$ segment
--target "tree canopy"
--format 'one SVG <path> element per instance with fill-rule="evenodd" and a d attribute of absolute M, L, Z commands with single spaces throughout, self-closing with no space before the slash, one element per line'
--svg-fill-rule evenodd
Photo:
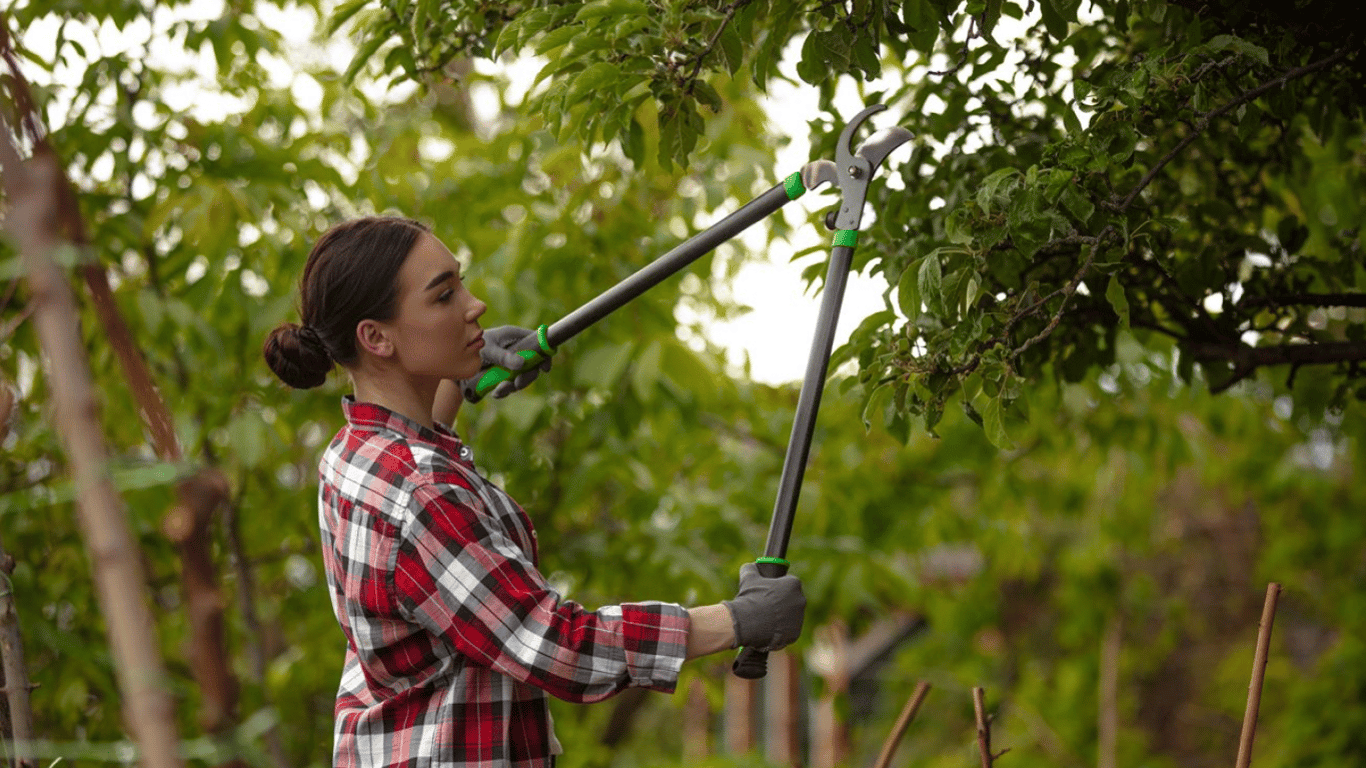
<path fill-rule="evenodd" d="M 238 756 L 252 766 L 326 765 L 343 641 L 321 580 L 314 477 L 321 447 L 339 425 L 340 372 L 318 391 L 285 392 L 259 359 L 265 332 L 295 315 L 295 286 L 312 239 L 338 218 L 379 210 L 424 219 L 463 261 L 493 323 L 537 324 L 564 314 L 795 169 L 774 169 L 773 85 L 789 79 L 821 95 L 811 158 L 830 157 L 850 103 L 881 103 L 918 137 L 874 187 L 857 267 L 886 281 L 886 309 L 869 317 L 837 354 L 794 531 L 791 556 L 811 595 L 810 628 L 841 622 L 857 634 L 892 612 L 917 614 L 925 627 L 862 682 L 848 764 L 866 764 L 917 679 L 936 686 L 902 754 L 936 767 L 971 762 L 969 687 L 988 688 L 1002 766 L 1226 764 L 1232 755 L 1262 588 L 1271 579 L 1286 587 L 1257 743 L 1259 765 L 1340 766 L 1365 760 L 1362 525 L 1360 359 L 1362 331 L 1360 28 L 1346 3 L 1025 2 L 696 2 L 687 0 L 491 3 L 462 0 L 213 4 L 19 0 L 4 17 L 35 101 L 26 112 L 11 68 L 0 84 L 19 147 L 43 134 L 72 180 L 88 237 L 63 253 L 75 285 L 101 274 L 167 406 L 182 458 L 160 456 L 89 284 L 81 288 L 81 329 L 102 401 L 100 418 L 146 574 L 188 754 L 200 763 Z M 530 390 L 464 408 L 459 426 L 486 467 L 533 515 L 551 582 L 589 606 L 632 598 L 707 602 L 729 597 L 736 567 L 761 548 L 797 392 L 751 383 L 678 307 L 724 318 L 744 311 L 724 288 L 745 256 L 738 242 L 576 338 Z M 0 247 L 0 526 L 44 750 L 51 759 L 122 762 L 128 749 L 111 655 L 84 551 L 25 284 L 8 239 Z M 177 546 L 163 531 L 178 482 L 203 465 L 221 471 L 230 493 L 212 532 L 232 670 L 242 685 L 231 731 L 205 737 Z M 603 746 L 614 706 L 555 707 L 568 766 L 679 765 L 678 697 L 646 707 L 632 736 Z M 543 74 L 524 96 L 498 68 L 504 56 L 534 60 Z M 826 246 L 795 255 L 818 285 Z M 689 670 L 718 694 L 721 665 Z M 305 52 L 290 33 L 300 24 L 319 28 Z M 767 235 L 782 246 L 791 227 L 775 216 Z M 825 211 L 803 199 L 813 230 Z M 795 650 L 819 653 L 815 632 Z"/>
<path fill-rule="evenodd" d="M 706 123 L 730 112 L 717 86 L 735 81 L 757 93 L 787 74 L 779 65 L 797 47 L 796 77 L 821 93 L 822 115 L 810 125 L 814 146 L 828 155 L 847 115 L 836 109 L 836 92 L 853 84 L 867 101 L 884 103 L 920 140 L 909 162 L 899 163 L 901 184 L 884 186 L 870 204 L 878 219 L 859 265 L 887 280 L 887 309 L 862 327 L 841 356 L 859 361 L 865 401 L 903 433 L 914 416 L 932 431 L 950 399 L 958 401 L 1001 447 L 1010 443 L 1007 425 L 1026 416 L 1020 385 L 1049 377 L 1072 381 L 1115 362 L 1116 334 L 1127 333 L 1169 359 L 1181 378 L 1220 391 L 1263 371 L 1314 409 L 1365 397 L 1362 276 L 1363 95 L 1362 32 L 1343 2 L 1215 3 L 1045 0 L 826 2 L 596 0 L 493 5 L 467 0 L 353 0 L 338 7 L 333 24 L 349 20 L 362 42 L 351 71 L 368 66 L 425 83 L 447 79 L 451 62 L 530 50 L 544 60 L 530 106 L 559 140 L 616 146 L 639 167 L 654 159 L 666 168 L 712 152 Z M 647 148 L 647 126 L 658 128 L 658 141 Z"/>

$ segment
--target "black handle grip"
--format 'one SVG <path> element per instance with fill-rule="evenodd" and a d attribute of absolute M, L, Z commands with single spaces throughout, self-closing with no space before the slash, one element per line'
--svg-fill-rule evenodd
<path fill-rule="evenodd" d="M 762 651 L 748 647 L 742 647 L 733 663 L 732 669 L 733 674 L 743 679 L 760 679 L 766 676 L 767 669 L 768 651 Z M 783 558 L 765 557 L 756 561 L 756 565 L 760 574 L 768 578 L 775 578 L 785 575 L 788 570 L 788 563 Z"/>
<path fill-rule="evenodd" d="M 741 649 L 733 663 L 732 670 L 737 677 L 749 680 L 760 679 L 766 676 L 768 655 L 768 651 L 759 651 L 748 647 Z"/>

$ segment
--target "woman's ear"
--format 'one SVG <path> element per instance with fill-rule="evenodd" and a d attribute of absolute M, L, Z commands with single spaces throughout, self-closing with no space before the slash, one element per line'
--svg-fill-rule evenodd
<path fill-rule="evenodd" d="M 357 324 L 356 331 L 357 343 L 361 349 L 382 358 L 388 358 L 394 355 L 395 351 L 394 345 L 385 328 L 379 323 L 372 319 L 366 319 Z"/>

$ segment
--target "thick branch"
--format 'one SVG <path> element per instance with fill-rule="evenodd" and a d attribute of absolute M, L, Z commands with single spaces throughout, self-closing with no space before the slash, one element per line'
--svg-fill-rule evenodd
<path fill-rule="evenodd" d="M 1366 293 L 1338 293 L 1328 294 L 1296 293 L 1290 294 L 1263 296 L 1249 296 L 1241 298 L 1235 305 L 1239 308 L 1271 307 L 1282 306 L 1311 306 L 1324 308 L 1337 307 L 1366 307 Z"/>
<path fill-rule="evenodd" d="M 1234 363 L 1234 376 L 1228 381 L 1210 390 L 1216 393 L 1222 392 L 1253 373 L 1257 368 L 1282 365 L 1309 365 L 1366 361 L 1366 343 L 1348 342 L 1327 342 L 1255 347 L 1239 342 L 1222 343 L 1212 342 L 1189 342 L 1188 348 L 1197 361 L 1223 361 Z"/>
<path fill-rule="evenodd" d="M 228 499 L 228 483 L 221 474 L 213 470 L 204 470 L 178 484 L 179 500 L 163 520 L 162 529 L 166 536 L 178 546 L 182 562 L 182 586 L 190 628 L 190 666 L 203 694 L 199 722 L 206 732 L 217 735 L 227 731 L 233 723 L 237 707 L 238 685 L 228 660 L 224 619 L 225 601 L 218 585 L 217 570 L 213 559 L 211 525 L 215 511 Z"/>

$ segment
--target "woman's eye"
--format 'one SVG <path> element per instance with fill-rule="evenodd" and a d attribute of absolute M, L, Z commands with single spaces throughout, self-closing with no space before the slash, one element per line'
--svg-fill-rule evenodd
<path fill-rule="evenodd" d="M 448 289 L 441 293 L 438 297 L 438 301 L 442 303 L 446 303 L 450 301 L 454 294 L 454 290 Z"/>

